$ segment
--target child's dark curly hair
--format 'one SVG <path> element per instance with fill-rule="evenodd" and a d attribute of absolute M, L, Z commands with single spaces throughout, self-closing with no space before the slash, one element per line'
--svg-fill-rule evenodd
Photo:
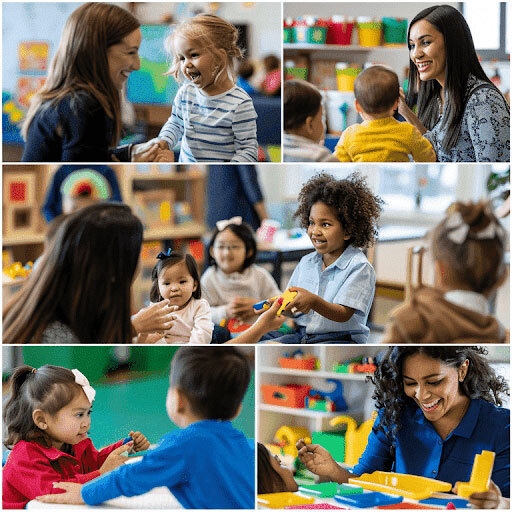
<path fill-rule="evenodd" d="M 300 191 L 298 199 L 300 203 L 294 217 L 299 217 L 301 226 L 307 229 L 311 207 L 318 202 L 322 202 L 334 210 L 343 228 L 351 237 L 346 243 L 361 248 L 372 246 L 377 236 L 377 224 L 382 208 L 383 202 L 381 198 L 373 194 L 366 182 L 358 173 L 354 173 L 345 179 L 337 179 L 328 173 L 319 173 L 305 183 Z"/>
<path fill-rule="evenodd" d="M 376 402 L 376 408 L 383 411 L 383 416 L 377 430 L 382 430 L 392 443 L 392 453 L 394 457 L 394 438 L 401 425 L 400 420 L 401 415 L 406 407 L 418 408 L 413 399 L 407 396 L 404 391 L 402 375 L 403 364 L 406 358 L 412 355 L 421 354 L 433 359 L 440 361 L 444 364 L 457 369 L 467 360 L 469 361 L 468 370 L 463 382 L 459 384 L 461 393 L 472 399 L 482 399 L 488 402 L 501 406 L 502 402 L 501 397 L 509 394 L 509 387 L 505 379 L 497 375 L 486 359 L 487 351 L 484 347 L 456 346 L 400 346 L 390 347 L 379 359 L 374 376 L 366 378 L 376 386 L 372 397 Z"/>

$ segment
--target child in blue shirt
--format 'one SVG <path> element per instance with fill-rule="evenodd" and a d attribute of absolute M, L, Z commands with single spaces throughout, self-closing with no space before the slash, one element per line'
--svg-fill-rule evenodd
<path fill-rule="evenodd" d="M 205 509 L 255 509 L 254 471 L 255 459 L 255 449 L 241 432 L 234 429 L 230 421 L 239 414 L 244 396 L 251 378 L 251 368 L 247 357 L 234 347 L 189 347 L 181 347 L 176 353 L 171 364 L 170 381 L 166 403 L 167 414 L 180 429 L 164 436 L 157 447 L 149 452 L 140 462 L 124 465 L 108 474 L 108 478 L 97 478 L 89 485 L 72 485 L 68 482 L 54 484 L 67 492 L 43 496 L 38 500 L 50 503 L 60 503 L 97 505 L 103 502 L 123 495 L 128 497 L 142 494 L 156 487 L 166 486 L 180 503 L 186 508 Z"/>
<path fill-rule="evenodd" d="M 286 311 L 295 310 L 302 314 L 295 319 L 296 333 L 284 335 L 279 331 L 272 331 L 263 336 L 262 340 L 271 340 L 282 343 L 318 343 L 331 341 L 365 343 L 368 338 L 369 330 L 366 323 L 375 291 L 375 272 L 362 250 L 373 244 L 377 233 L 376 226 L 381 210 L 382 200 L 373 194 L 362 177 L 356 174 L 340 180 L 322 172 L 309 180 L 299 194 L 299 206 L 296 214 L 312 242 L 316 251 L 303 257 L 295 269 L 288 284 L 288 289 L 298 292 L 294 300 L 286 307 Z"/>

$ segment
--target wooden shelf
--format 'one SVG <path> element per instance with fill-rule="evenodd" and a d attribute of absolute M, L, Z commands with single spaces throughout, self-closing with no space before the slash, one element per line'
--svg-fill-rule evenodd
<path fill-rule="evenodd" d="M 259 368 L 260 373 L 291 376 L 314 378 L 320 378 L 341 380 L 360 381 L 364 382 L 369 375 L 373 375 L 373 373 L 342 373 L 317 370 L 303 370 L 287 369 L 279 367 L 273 367 L 265 366 Z"/>
<path fill-rule="evenodd" d="M 130 176 L 134 182 L 139 181 L 189 181 L 200 180 L 204 179 L 204 175 L 201 171 L 195 170 L 192 170 L 183 172 L 157 173 L 150 173 L 146 174 L 133 171 L 132 170 Z"/>
<path fill-rule="evenodd" d="M 45 233 L 39 234 L 33 234 L 21 235 L 17 234 L 12 236 L 2 236 L 2 245 L 5 247 L 9 246 L 30 245 L 35 245 L 44 243 L 45 239 Z"/>
<path fill-rule="evenodd" d="M 297 416 L 311 418 L 332 418 L 346 413 L 346 411 L 338 411 L 330 412 L 316 411 L 311 409 L 299 408 L 286 407 L 267 404 L 261 403 L 258 408 L 262 411 L 266 411 Z M 350 414 L 355 414 L 358 412 L 351 409 Z"/>
<path fill-rule="evenodd" d="M 171 226 L 162 228 L 154 228 L 144 231 L 144 241 L 182 238 L 200 238 L 207 230 L 206 225 L 202 223 L 183 223 L 185 224 Z"/>

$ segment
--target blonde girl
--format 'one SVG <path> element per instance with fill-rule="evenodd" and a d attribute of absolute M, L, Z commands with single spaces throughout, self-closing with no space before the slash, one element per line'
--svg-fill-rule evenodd
<path fill-rule="evenodd" d="M 157 160 L 173 161 L 172 149 L 181 141 L 179 162 L 207 161 L 216 162 L 230 161 L 237 162 L 257 162 L 256 114 L 251 98 L 245 91 L 236 85 L 235 64 L 243 56 L 238 44 L 238 31 L 234 25 L 216 15 L 200 14 L 178 25 L 168 42 L 170 52 L 173 56 L 173 61 L 168 73 L 183 83 L 174 100 L 171 116 L 162 128 L 158 137 L 139 147 L 135 151 L 145 151 L 157 142 L 162 150 Z"/>

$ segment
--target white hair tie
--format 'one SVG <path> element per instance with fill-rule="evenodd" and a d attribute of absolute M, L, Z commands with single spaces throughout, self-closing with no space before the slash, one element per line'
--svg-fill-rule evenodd
<path fill-rule="evenodd" d="M 450 215 L 449 215 L 445 223 L 445 227 L 448 231 L 447 236 L 450 240 L 458 245 L 462 244 L 468 237 L 470 230 L 470 226 L 463 219 L 462 214 L 458 211 Z M 491 219 L 487 227 L 475 233 L 472 233 L 472 238 L 482 240 L 489 239 L 493 239 L 496 237 L 503 238 L 505 234 L 503 227 L 495 220 Z"/>
<path fill-rule="evenodd" d="M 75 382 L 81 386 L 89 401 L 91 405 L 95 397 L 96 392 L 89 383 L 88 379 L 77 369 L 71 370 L 75 377 Z"/>
<path fill-rule="evenodd" d="M 235 216 L 230 219 L 222 220 L 217 221 L 216 226 L 218 230 L 219 231 L 223 231 L 228 225 L 232 224 L 237 225 L 241 225 L 242 223 L 242 217 L 240 216 Z"/>

